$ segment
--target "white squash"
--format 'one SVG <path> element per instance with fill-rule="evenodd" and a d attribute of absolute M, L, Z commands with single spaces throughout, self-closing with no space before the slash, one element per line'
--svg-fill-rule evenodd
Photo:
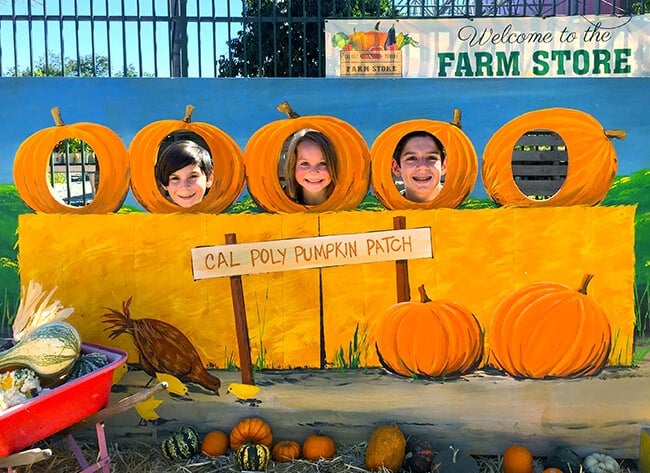
<path fill-rule="evenodd" d="M 608 455 L 601 453 L 593 453 L 587 456 L 583 461 L 583 466 L 587 473 L 620 473 L 620 466 L 614 458 Z"/>

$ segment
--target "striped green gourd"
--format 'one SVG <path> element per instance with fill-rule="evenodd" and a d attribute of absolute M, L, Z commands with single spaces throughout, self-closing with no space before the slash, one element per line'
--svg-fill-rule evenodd
<path fill-rule="evenodd" d="M 165 439 L 161 445 L 162 453 L 168 460 L 173 461 L 177 459 L 188 459 L 199 453 L 200 443 L 197 432 L 191 427 L 185 426 L 178 432 Z"/>
<path fill-rule="evenodd" d="M 264 471 L 268 464 L 270 456 L 270 451 L 265 445 L 252 443 L 249 442 L 241 446 L 236 452 L 236 456 L 242 470 L 245 471 Z"/>
<path fill-rule="evenodd" d="M 41 386 L 52 386 L 62 382 L 80 355 L 82 340 L 77 330 L 67 322 L 58 321 L 44 324 L 34 329 L 12 347 L 0 353 L 0 371 L 16 367 L 26 367 L 34 371 L 41 379 Z"/>

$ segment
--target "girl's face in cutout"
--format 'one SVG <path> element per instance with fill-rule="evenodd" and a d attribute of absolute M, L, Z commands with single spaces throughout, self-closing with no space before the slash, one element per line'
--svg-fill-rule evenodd
<path fill-rule="evenodd" d="M 326 190 L 328 186 L 332 181 L 331 176 L 321 149 L 319 145 L 310 141 L 303 141 L 296 148 L 297 156 L 295 171 L 296 182 L 303 188 L 303 199 L 306 205 L 316 205 L 323 202 L 327 199 Z"/>
<path fill-rule="evenodd" d="M 435 141 L 429 137 L 413 137 L 406 144 L 400 156 L 400 164 L 392 160 L 392 170 L 394 175 L 403 179 L 405 190 L 405 198 L 417 202 L 426 202 L 431 200 L 439 194 L 442 187 L 441 178 L 446 172 L 446 162 L 442 163 L 442 153 Z"/>
<path fill-rule="evenodd" d="M 199 165 L 190 164 L 170 174 L 169 183 L 165 188 L 173 202 L 182 207 L 187 208 L 192 206 L 202 201 L 207 190 L 212 185 L 213 179 L 213 175 L 207 176 L 204 174 Z"/>

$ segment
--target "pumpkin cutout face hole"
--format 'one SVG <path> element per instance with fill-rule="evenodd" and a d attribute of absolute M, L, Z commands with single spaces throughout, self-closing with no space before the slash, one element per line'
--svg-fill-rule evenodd
<path fill-rule="evenodd" d="M 520 191 L 530 199 L 535 200 L 548 200 L 558 192 L 566 180 L 568 168 L 568 158 L 567 147 L 560 135 L 553 131 L 542 129 L 525 132 L 514 145 L 511 162 L 514 181 Z"/>
<path fill-rule="evenodd" d="M 187 208 L 191 207 L 201 202 L 208 194 L 214 182 L 214 163 L 209 146 L 201 136 L 191 131 L 176 131 L 165 137 L 159 145 L 155 164 L 153 170 L 158 189 L 161 195 L 172 204 Z"/>
<path fill-rule="evenodd" d="M 57 201 L 69 207 L 83 207 L 90 204 L 97 192 L 100 183 L 99 176 L 99 165 L 96 159 L 94 150 L 88 143 L 78 138 L 70 137 L 58 142 L 53 148 L 46 172 L 47 180 L 50 192 Z"/>

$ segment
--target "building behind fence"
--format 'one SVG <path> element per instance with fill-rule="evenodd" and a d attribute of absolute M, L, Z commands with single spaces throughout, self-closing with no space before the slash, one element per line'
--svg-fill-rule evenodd
<path fill-rule="evenodd" d="M 512 17 L 568 15 L 633 15 L 648 12 L 648 0 L 318 0 L 140 0 L 134 1 L 82 0 L 0 0 L 0 76 L 167 77 L 325 77 L 324 23 L 329 18 L 375 18 L 379 21 L 422 18 L 477 17 Z"/>

